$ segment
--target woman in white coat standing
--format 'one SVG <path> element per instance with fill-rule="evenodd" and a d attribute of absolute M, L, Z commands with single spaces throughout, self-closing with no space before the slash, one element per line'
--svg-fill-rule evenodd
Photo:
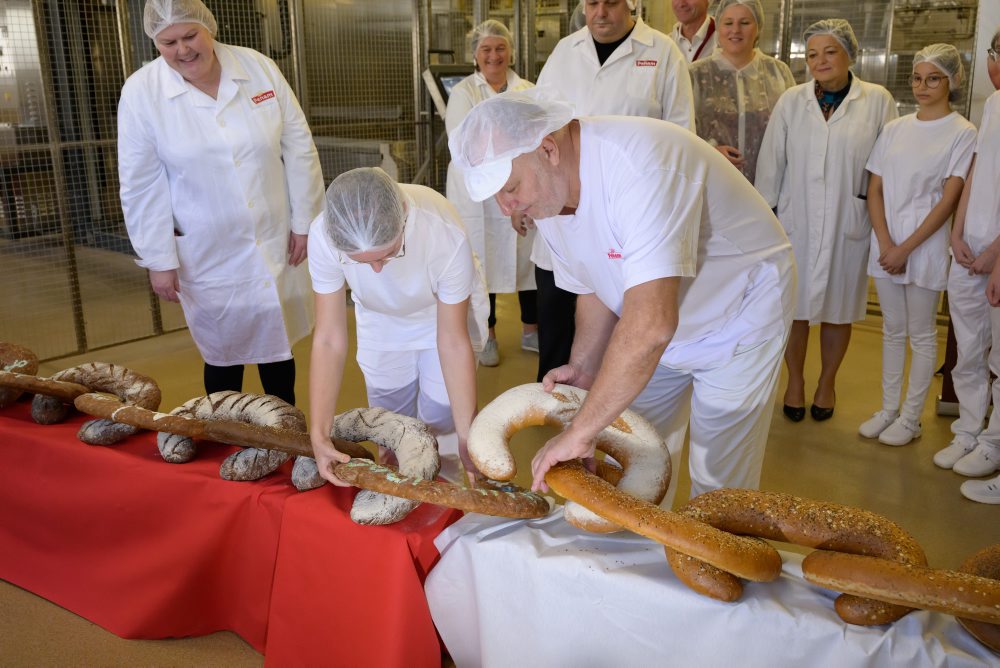
<path fill-rule="evenodd" d="M 120 193 L 126 226 L 140 265 L 148 270 L 152 288 L 161 298 L 180 303 L 193 338 L 205 362 L 205 391 L 242 390 L 243 364 L 257 363 L 265 392 L 294 403 L 295 366 L 290 346 L 310 332 L 312 319 L 308 273 L 305 266 L 308 226 L 321 208 L 323 185 L 317 153 L 301 108 L 275 64 L 255 51 L 215 42 L 216 19 L 200 0 L 147 0 L 144 11 L 144 28 L 161 55 L 128 78 L 119 102 L 118 135 Z"/>
<path fill-rule="evenodd" d="M 785 359 L 789 377 L 784 396 L 784 413 L 791 421 L 801 421 L 805 414 L 804 365 L 810 324 L 821 323 L 821 371 L 810 412 L 816 421 L 828 420 L 834 413 L 836 375 L 849 345 L 852 323 L 864 317 L 867 279 L 866 272 L 871 228 L 867 211 L 867 159 L 884 124 L 898 116 L 893 98 L 885 88 L 862 81 L 849 70 L 858 53 L 858 43 L 847 20 L 829 19 L 812 24 L 805 32 L 806 62 L 813 80 L 785 91 L 771 115 L 759 154 L 755 186 L 775 210 L 792 243 L 798 268 L 798 297 Z"/>
<path fill-rule="evenodd" d="M 473 250 L 484 266 L 490 298 L 489 338 L 478 359 L 485 366 L 496 366 L 499 362 L 499 354 L 494 330 L 496 321 L 495 302 L 497 293 L 518 292 L 522 324 L 522 349 L 538 351 L 535 280 L 530 255 L 535 231 L 529 220 L 523 223 L 524 236 L 513 231 L 511 217 L 504 216 L 493 198 L 480 203 L 472 200 L 456 167 L 449 164 L 446 196 L 456 207 L 467 230 Z M 471 45 L 476 71 L 457 84 L 450 94 L 446 116 L 446 130 L 451 133 L 475 105 L 501 92 L 522 90 L 532 87 L 532 83 L 520 78 L 510 67 L 513 56 L 512 35 L 503 23 L 490 19 L 476 26 L 471 34 Z"/>

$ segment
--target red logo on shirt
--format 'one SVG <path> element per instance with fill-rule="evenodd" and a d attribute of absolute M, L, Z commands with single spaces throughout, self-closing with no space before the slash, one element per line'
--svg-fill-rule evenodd
<path fill-rule="evenodd" d="M 275 94 L 273 90 L 269 90 L 261 93 L 252 97 L 252 99 L 255 104 L 259 104 L 267 100 L 274 98 Z"/>
<path fill-rule="evenodd" d="M 622 254 L 620 251 L 610 248 L 607 253 L 608 258 L 612 260 L 622 260 Z"/>
<path fill-rule="evenodd" d="M 659 61 L 655 60 L 636 60 L 634 64 L 638 67 L 655 67 Z"/>

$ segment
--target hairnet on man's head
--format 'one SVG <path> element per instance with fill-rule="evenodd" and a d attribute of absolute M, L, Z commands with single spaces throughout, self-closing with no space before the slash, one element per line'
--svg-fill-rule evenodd
<path fill-rule="evenodd" d="M 569 20 L 569 33 L 571 34 L 586 27 L 586 20 L 583 0 L 581 0 L 573 11 Z"/>
<path fill-rule="evenodd" d="M 196 23 L 205 27 L 214 38 L 217 32 L 217 23 L 214 16 L 201 0 L 147 0 L 144 7 L 143 22 L 144 31 L 149 38 L 154 39 L 163 30 L 172 25 L 180 23 Z"/>
<path fill-rule="evenodd" d="M 758 34 L 762 28 L 764 20 L 764 14 L 763 7 L 760 0 L 721 0 L 717 6 L 715 16 L 716 22 L 720 21 L 723 12 L 732 5 L 741 5 L 746 7 L 752 14 L 757 24 Z"/>
<path fill-rule="evenodd" d="M 326 192 L 326 228 L 335 249 L 347 254 L 362 253 L 385 246 L 395 241 L 402 233 L 405 220 L 405 212 L 402 189 L 385 171 L 377 168 L 356 168 L 343 173 L 333 180 Z"/>
<path fill-rule="evenodd" d="M 513 159 L 536 149 L 547 135 L 563 127 L 571 121 L 574 114 L 571 104 L 556 98 L 544 87 L 536 87 L 522 91 L 507 92 L 490 98 L 473 107 L 459 126 L 449 136 L 449 146 L 453 162 L 462 174 L 469 193 L 474 201 L 482 201 L 496 194 L 510 177 Z"/>
<path fill-rule="evenodd" d="M 832 18 L 818 21 L 809 26 L 805 31 L 803 37 L 803 42 L 807 44 L 812 37 L 822 35 L 829 35 L 835 38 L 846 51 L 851 62 L 856 60 L 859 50 L 859 45 L 854 32 L 849 22 L 843 19 Z"/>
<path fill-rule="evenodd" d="M 953 45 L 942 43 L 937 43 L 926 46 L 915 54 L 913 61 L 914 67 L 920 63 L 926 62 L 934 66 L 947 76 L 949 81 L 949 100 L 953 102 L 958 99 L 961 92 L 961 86 L 964 79 L 964 66 L 959 51 Z"/>

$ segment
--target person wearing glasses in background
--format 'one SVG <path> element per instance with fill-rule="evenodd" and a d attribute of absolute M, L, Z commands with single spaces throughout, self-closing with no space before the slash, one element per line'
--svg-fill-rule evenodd
<path fill-rule="evenodd" d="M 348 349 L 346 289 L 350 288 L 355 307 L 357 334 L 357 360 L 365 378 L 369 405 L 423 420 L 437 437 L 443 453 L 449 446 L 443 436 L 457 435 L 457 448 L 468 473 L 476 472 L 467 454 L 466 439 L 476 409 L 475 354 L 485 344 L 489 306 L 484 280 L 457 211 L 444 196 L 424 186 L 399 184 L 379 168 L 359 168 L 343 173 L 331 183 L 326 193 L 326 209 L 311 224 L 309 239 L 309 267 L 315 295 L 316 325 L 313 336 L 310 370 L 310 434 L 319 474 L 334 484 L 345 485 L 330 472 L 330 463 L 345 462 L 350 458 L 336 449 L 330 437 Z"/>
<path fill-rule="evenodd" d="M 949 233 L 947 224 L 958 204 L 976 141 L 976 128 L 950 106 L 961 94 L 964 69 L 959 51 L 950 44 L 932 44 L 914 54 L 911 84 L 918 111 L 885 124 L 866 165 L 870 174 L 867 205 L 873 229 L 867 273 L 874 279 L 883 316 L 882 407 L 858 428 L 861 436 L 892 446 L 904 446 L 921 435 L 920 418 L 937 363 L 937 340 L 936 317 L 941 291 L 947 287 L 949 263 Z M 907 337 L 912 353 L 906 393 L 901 405 Z M 983 302 L 981 287 L 972 294 L 976 301 Z"/>
<path fill-rule="evenodd" d="M 1000 380 L 990 380 L 990 372 L 1000 373 L 1000 310 L 994 307 L 1000 306 L 1000 145 L 1000 90 L 989 97 L 985 104 L 972 163 L 955 216 L 951 240 L 954 258 L 948 282 L 949 302 L 958 351 L 957 361 L 952 373 L 961 416 L 951 427 L 955 437 L 949 446 L 934 455 L 934 464 L 968 477 L 984 477 L 1000 469 Z M 1000 504 L 1000 476 L 991 479 L 965 481 L 959 488 L 964 497 L 981 503 Z M 1000 35 L 998 30 L 987 52 L 987 72 L 995 88 L 1000 89 L 1000 65 L 998 58 Z M 992 393 L 994 408 L 987 427 L 982 429 Z"/>

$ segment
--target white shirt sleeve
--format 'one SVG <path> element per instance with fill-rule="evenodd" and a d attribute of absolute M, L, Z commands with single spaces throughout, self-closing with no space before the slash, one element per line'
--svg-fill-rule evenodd
<path fill-rule="evenodd" d="M 770 117 L 759 151 L 754 186 L 773 210 L 777 206 L 786 167 L 786 147 L 788 132 L 788 124 L 785 115 L 787 108 L 793 104 L 797 88 L 793 88 L 786 90 L 779 99 Z"/>
<path fill-rule="evenodd" d="M 948 176 L 958 176 L 964 179 L 967 177 L 972 158 L 974 154 L 977 138 L 977 133 L 973 127 L 967 127 L 958 134 L 950 159 L 947 172 Z"/>
<path fill-rule="evenodd" d="M 136 96 L 144 94 L 141 80 L 124 86 L 118 109 L 118 149 L 120 196 L 126 227 L 133 247 L 139 257 L 137 265 L 155 271 L 177 269 L 179 265 L 174 238 L 174 223 L 169 183 L 165 167 L 158 155 L 154 136 L 142 119 L 142 115 L 133 106 Z"/>
<path fill-rule="evenodd" d="M 307 255 L 308 259 L 308 265 L 314 292 L 321 294 L 330 294 L 335 292 L 345 285 L 346 279 L 340 263 L 339 253 L 334 249 L 324 229 L 326 217 L 325 212 L 321 212 L 315 219 L 309 227 Z"/>
<path fill-rule="evenodd" d="M 312 221 L 322 210 L 324 193 L 323 179 L 317 151 L 307 121 L 295 95 L 273 61 L 265 59 L 267 72 L 272 81 L 282 112 L 281 156 L 284 168 L 291 213 L 290 230 L 297 234 L 307 234 Z"/>
<path fill-rule="evenodd" d="M 667 39 L 666 45 L 669 56 L 667 65 L 664 69 L 665 78 L 662 95 L 660 102 L 663 113 L 663 119 L 677 124 L 694 132 L 696 128 L 692 87 L 686 59 L 674 41 Z"/>
<path fill-rule="evenodd" d="M 438 278 L 435 288 L 435 292 L 437 299 L 446 304 L 457 304 L 470 297 L 473 291 L 477 277 L 471 247 L 466 237 L 462 234 L 460 242 L 445 265 L 444 270 Z"/>
<path fill-rule="evenodd" d="M 889 133 L 884 130 L 880 133 L 872 150 L 866 165 L 866 170 L 873 174 L 881 176 L 883 175 L 886 146 L 892 141 L 889 135 L 893 134 L 890 128 Z"/>

